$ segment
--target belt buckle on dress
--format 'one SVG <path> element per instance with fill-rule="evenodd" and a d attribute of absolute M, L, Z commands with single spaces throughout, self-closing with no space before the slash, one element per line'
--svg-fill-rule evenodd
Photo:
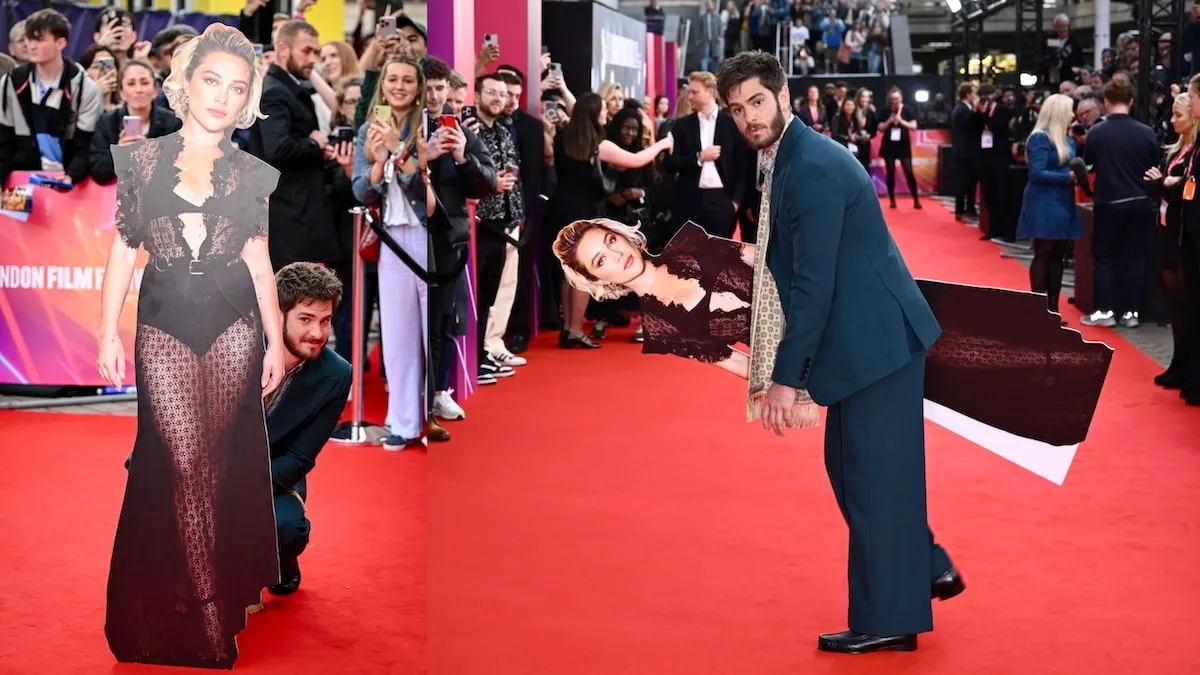
<path fill-rule="evenodd" d="M 198 264 L 202 261 L 195 259 L 190 259 L 188 265 L 188 274 L 195 276 L 199 276 L 204 274 L 203 270 L 198 268 Z"/>

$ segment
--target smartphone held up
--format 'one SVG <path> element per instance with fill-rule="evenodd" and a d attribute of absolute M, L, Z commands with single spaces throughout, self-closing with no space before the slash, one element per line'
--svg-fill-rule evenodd
<path fill-rule="evenodd" d="M 135 138 L 142 136 L 142 121 L 140 117 L 132 115 L 127 115 L 123 117 L 122 130 L 123 135 L 127 138 Z"/>
<path fill-rule="evenodd" d="M 396 32 L 397 25 L 395 16 L 384 16 L 379 19 L 377 26 L 377 34 L 379 38 L 387 38 L 393 36 Z"/>

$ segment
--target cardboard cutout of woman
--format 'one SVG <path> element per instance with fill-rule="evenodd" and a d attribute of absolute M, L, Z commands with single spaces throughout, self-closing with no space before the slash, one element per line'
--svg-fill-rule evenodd
<path fill-rule="evenodd" d="M 119 183 L 114 240 L 104 280 L 99 364 L 102 377 L 116 385 L 124 384 L 123 350 L 115 331 L 140 246 L 150 253 L 139 295 L 135 352 L 139 423 L 114 547 L 108 584 L 105 635 L 118 661 L 231 669 L 237 656 L 236 634 L 245 627 L 247 606 L 258 603 L 263 587 L 280 582 L 263 399 L 275 390 L 283 375 L 282 327 L 267 244 L 268 198 L 275 188 L 279 172 L 231 144 L 232 128 L 249 128 L 260 116 L 258 105 L 262 82 L 252 44 L 234 28 L 215 24 L 176 49 L 165 88 L 172 108 L 183 121 L 181 130 L 169 136 L 111 147 Z"/>
<path fill-rule="evenodd" d="M 1012 434 L 1056 446 L 1080 443 L 1086 436 L 1111 359 L 1111 349 L 1100 343 L 1083 342 L 1079 333 L 1062 327 L 1059 317 L 1046 311 L 1044 295 L 923 280 L 918 283 L 944 331 L 927 356 L 926 398 L 980 422 Z M 570 284 L 602 301 L 635 292 L 641 300 L 645 338 L 643 353 L 671 354 L 712 364 L 745 378 L 748 372 L 755 246 L 709 235 L 697 224 L 687 222 L 656 257 L 645 253 L 645 237 L 638 229 L 607 219 L 577 221 L 560 230 L 553 247 Z"/>

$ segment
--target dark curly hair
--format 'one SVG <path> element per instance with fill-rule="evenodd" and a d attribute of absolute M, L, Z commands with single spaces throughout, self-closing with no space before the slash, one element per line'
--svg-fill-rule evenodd
<path fill-rule="evenodd" d="M 276 273 L 277 292 L 280 309 L 285 315 L 299 303 L 309 303 L 315 301 L 332 301 L 332 310 L 337 311 L 343 292 L 343 285 L 337 274 L 328 268 L 313 262 L 295 262 L 285 266 Z"/>
<path fill-rule="evenodd" d="M 717 94 L 722 101 L 727 102 L 731 90 L 752 79 L 758 78 L 761 84 L 777 97 L 787 83 L 787 77 L 778 59 L 769 53 L 755 50 L 741 53 L 724 61 L 717 77 Z"/>

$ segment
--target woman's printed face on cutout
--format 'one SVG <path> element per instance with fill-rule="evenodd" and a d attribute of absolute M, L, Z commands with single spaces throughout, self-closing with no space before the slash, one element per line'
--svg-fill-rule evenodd
<path fill-rule="evenodd" d="M 241 57 L 225 52 L 214 52 L 206 55 L 197 67 L 187 85 L 189 115 L 206 130 L 212 132 L 224 130 L 234 123 L 246 104 L 250 90 L 251 72 L 250 65 Z"/>
<path fill-rule="evenodd" d="M 581 266 L 600 282 L 625 285 L 638 277 L 645 271 L 646 261 L 643 253 L 624 237 L 601 227 L 593 227 L 580 238 L 577 253 Z"/>

